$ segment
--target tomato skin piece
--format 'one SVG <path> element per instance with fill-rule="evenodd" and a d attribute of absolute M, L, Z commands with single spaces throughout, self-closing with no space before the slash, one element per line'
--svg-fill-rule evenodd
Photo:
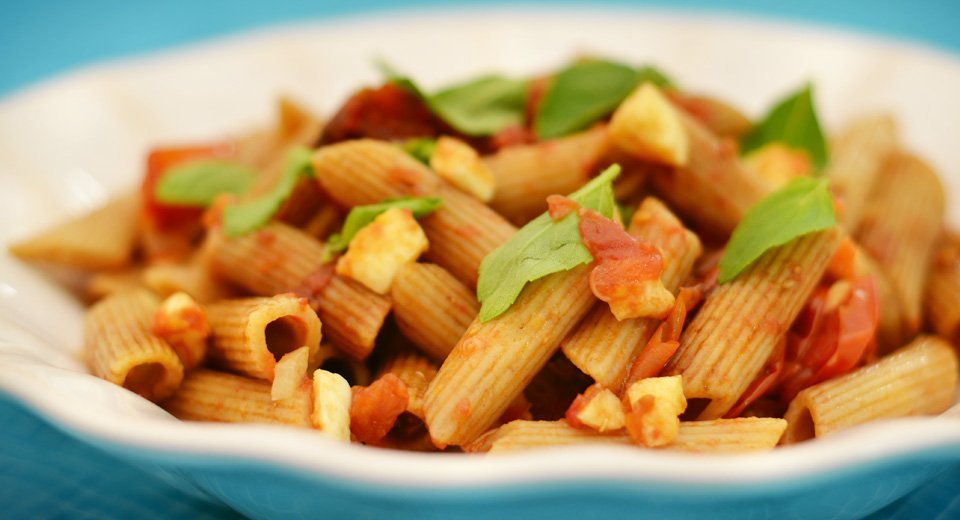
<path fill-rule="evenodd" d="M 408 388 L 398 376 L 388 373 L 378 379 L 368 387 L 354 387 L 350 410 L 350 430 L 357 440 L 365 444 L 378 445 L 393 427 L 400 415 L 406 410 L 408 402 Z"/>
<path fill-rule="evenodd" d="M 330 144 L 350 139 L 369 138 L 384 140 L 402 140 L 419 137 L 436 137 L 443 133 L 455 135 L 439 118 L 432 114 L 426 104 L 414 94 L 393 83 L 388 82 L 376 88 L 365 88 L 356 92 L 343 104 L 324 129 L 321 144 Z"/>

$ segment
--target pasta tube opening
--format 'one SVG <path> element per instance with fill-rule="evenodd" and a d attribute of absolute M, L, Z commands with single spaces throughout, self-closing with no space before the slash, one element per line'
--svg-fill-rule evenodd
<path fill-rule="evenodd" d="M 286 354 L 291 352 L 305 345 L 307 341 L 307 327 L 303 320 L 295 316 L 283 316 L 268 323 L 264 330 L 265 343 L 268 350 L 274 357 L 278 361 Z"/>

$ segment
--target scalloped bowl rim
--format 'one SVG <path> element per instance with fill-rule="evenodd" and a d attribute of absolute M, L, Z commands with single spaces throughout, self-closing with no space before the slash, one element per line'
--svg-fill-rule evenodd
<path fill-rule="evenodd" d="M 46 340 L 0 316 L 0 389 L 37 411 L 46 421 L 74 436 L 100 446 L 139 450 L 146 456 L 198 456 L 203 461 L 264 463 L 304 471 L 312 475 L 342 478 L 359 483 L 384 485 L 381 491 L 417 488 L 482 488 L 521 483 L 536 484 L 602 479 L 681 489 L 673 484 L 699 484 L 695 492 L 704 492 L 704 484 L 718 490 L 748 486 L 753 489 L 803 481 L 907 459 L 932 459 L 960 461 L 960 418 L 948 417 L 899 419 L 871 424 L 769 453 L 733 455 L 690 454 L 615 446 L 579 446 L 539 450 L 502 456 L 408 453 L 335 443 L 308 431 L 272 426 L 181 423 L 139 397 L 110 384 L 13 349 L 4 350 L 4 346 L 34 344 L 40 352 Z M 183 49 L 84 69 L 0 100 L 0 112 L 40 91 L 50 91 L 90 74 L 133 71 L 156 62 L 170 61 L 199 49 L 225 49 L 234 44 L 250 45 L 278 34 L 308 30 L 287 26 L 236 36 Z M 100 386 L 99 392 L 142 412 L 142 416 L 121 416 L 113 409 L 69 407 L 71 396 L 59 391 L 37 391 L 36 377 L 60 377 L 65 380 L 82 377 L 84 386 Z M 960 60 L 926 48 L 805 25 L 750 21 L 739 17 L 731 20 L 720 18 L 726 23 L 779 27 L 907 48 L 912 52 L 947 60 L 960 70 Z M 696 15 L 642 10 L 648 16 L 696 20 Z M 0 280 L 0 296 L 6 297 L 17 288 Z M 309 24 L 330 29 L 329 20 Z M 559 11 L 576 14 L 581 12 L 568 7 Z M 374 25 L 385 21 L 374 16 Z M 402 15 L 415 19 L 423 14 Z M 94 205 L 89 199 L 80 206 Z"/>

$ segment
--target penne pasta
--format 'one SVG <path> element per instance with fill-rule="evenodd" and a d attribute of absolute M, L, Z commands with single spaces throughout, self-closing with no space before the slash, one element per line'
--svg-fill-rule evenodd
<path fill-rule="evenodd" d="M 138 197 L 132 194 L 116 198 L 96 210 L 50 228 L 31 238 L 11 245 L 9 249 L 11 253 L 23 260 L 48 262 L 87 270 L 123 268 L 130 264 L 137 238 L 136 231 Z"/>
<path fill-rule="evenodd" d="M 395 354 L 387 360 L 378 372 L 377 379 L 386 374 L 392 374 L 401 380 L 406 386 L 408 394 L 407 411 L 422 420 L 424 416 L 423 405 L 423 398 L 429 384 L 436 374 L 438 366 L 428 358 L 415 352 L 408 351 Z"/>
<path fill-rule="evenodd" d="M 318 348 L 321 337 L 321 323 L 305 299 L 288 293 L 270 297 L 225 300 L 208 305 L 205 310 L 212 330 L 212 342 L 209 352 L 210 358 L 216 363 L 254 378 L 272 380 L 277 362 L 283 355 L 304 346 L 308 347 L 309 355 L 313 356 Z"/>
<path fill-rule="evenodd" d="M 873 420 L 912 415 L 935 414 L 946 411 L 954 402 L 957 387 L 958 369 L 957 353 L 942 339 L 932 336 L 921 336 L 906 346 L 874 364 L 866 366 L 846 375 L 815 385 L 800 392 L 791 402 L 785 416 L 789 424 L 783 440 L 789 444 L 828 434 Z"/>
<path fill-rule="evenodd" d="M 852 233 L 858 228 L 872 190 L 877 182 L 877 178 L 886 158 L 893 152 L 896 146 L 896 127 L 893 119 L 885 115 L 878 115 L 857 119 L 841 131 L 831 142 L 831 155 L 825 173 L 830 180 L 832 188 L 841 201 L 842 209 L 840 216 L 845 229 Z"/>
<path fill-rule="evenodd" d="M 588 279 L 589 266 L 581 266 L 568 271 L 551 275 L 528 285 L 506 313 L 486 323 L 474 321 L 446 359 L 427 391 L 424 404 L 427 424 L 432 438 L 439 445 L 463 445 L 473 440 L 491 426 L 518 396 L 559 347 L 559 342 L 586 313 L 596 300 L 590 291 Z"/>
<path fill-rule="evenodd" d="M 334 274 L 332 265 L 323 263 L 324 245 L 303 232 L 282 223 L 271 223 L 260 230 L 237 239 L 211 235 L 208 249 L 210 269 L 217 276 L 230 281 L 256 294 L 265 296 L 291 291 L 307 296 L 324 325 L 324 334 L 352 356 L 364 360 L 372 351 L 376 337 L 391 307 L 389 299 L 375 293 L 356 282 Z"/>
<path fill-rule="evenodd" d="M 94 305 L 86 316 L 84 338 L 86 352 L 92 371 L 95 375 L 154 401 L 161 401 L 171 395 L 179 386 L 183 377 L 184 366 L 173 348 L 151 332 L 153 317 L 160 304 L 154 296 L 142 289 L 110 295 Z"/>
<path fill-rule="evenodd" d="M 180 389 L 175 395 L 164 403 L 164 408 L 175 416 L 183 420 L 202 421 L 281 424 L 308 428 L 312 426 L 311 415 L 313 410 L 312 385 L 306 378 L 289 398 L 275 401 L 271 398 L 271 383 L 241 376 L 207 369 L 201 369 L 192 372 L 186 376 Z"/>
<path fill-rule="evenodd" d="M 644 318 L 617 320 L 606 304 L 598 302 L 562 345 L 563 353 L 579 368 L 600 384 L 619 392 L 630 362 L 642 349 L 662 321 L 654 318 Z M 663 257 L 664 271 L 661 277 L 666 288 L 675 293 L 688 277 L 702 249 L 699 239 L 680 222 L 663 203 L 654 198 L 647 198 L 633 215 L 628 232 L 659 248 Z"/>
<path fill-rule="evenodd" d="M 434 359 L 444 360 L 479 312 L 479 304 L 471 291 L 443 268 L 433 264 L 421 263 L 409 263 L 398 271 L 391 290 L 396 324 L 404 335 Z"/>
<path fill-rule="evenodd" d="M 763 367 L 777 343 L 793 321 L 819 281 L 839 242 L 839 231 L 832 229 L 807 235 L 767 252 L 735 280 L 717 287 L 707 298 L 699 312 L 681 336 L 679 349 L 664 369 L 666 375 L 683 375 L 684 392 L 689 402 L 690 418 L 709 419 L 720 418 L 730 410 Z"/>
<path fill-rule="evenodd" d="M 888 275 L 902 314 L 901 333 L 897 338 L 887 338 L 883 345 L 897 344 L 908 340 L 918 332 L 922 323 L 922 296 L 936 241 L 941 231 L 945 205 L 943 189 L 935 172 L 925 163 L 914 156 L 900 152 L 891 155 L 881 168 L 871 200 L 864 209 L 861 222 L 856 235 L 862 246 Z"/>
<path fill-rule="evenodd" d="M 490 206 L 516 225 L 521 225 L 547 210 L 546 197 L 553 194 L 566 194 L 574 191 L 586 182 L 592 174 L 599 170 L 610 147 L 609 137 L 605 126 L 599 126 L 592 129 L 566 137 L 534 144 L 508 147 L 492 155 L 485 157 L 484 161 L 496 180 L 496 190 Z"/>
<path fill-rule="evenodd" d="M 516 229 L 502 217 L 475 198 L 448 185 L 426 167 L 395 146 L 371 140 L 361 140 L 339 143 L 321 148 L 314 157 L 313 166 L 319 181 L 329 196 L 338 204 L 346 208 L 360 205 L 378 203 L 387 198 L 409 196 L 440 196 L 444 204 L 434 213 L 420 221 L 431 245 L 426 257 L 442 266 L 470 287 L 475 287 L 478 269 L 483 257 L 511 237 Z"/>
<path fill-rule="evenodd" d="M 941 240 L 937 250 L 927 283 L 924 298 L 924 309 L 928 320 L 938 335 L 948 339 L 956 345 L 960 342 L 960 240 L 955 236 L 951 234 Z"/>
<path fill-rule="evenodd" d="M 691 452 L 735 453 L 771 450 L 775 447 L 787 425 L 786 420 L 774 418 L 738 418 L 706 421 L 695 421 L 681 422 L 677 436 L 671 444 L 665 445 L 663 449 Z M 563 421 L 515 421 L 488 432 L 466 447 L 465 451 L 473 453 L 483 452 L 504 453 L 535 448 L 589 444 L 603 444 L 630 445 L 630 439 L 624 431 L 605 433 L 574 428 Z"/>
<path fill-rule="evenodd" d="M 778 418 L 742 417 L 740 418 L 681 422 L 678 435 L 667 448 L 690 452 L 733 453 L 773 450 L 779 442 L 787 426 L 787 421 Z"/>
<path fill-rule="evenodd" d="M 675 167 L 666 171 L 654 171 L 650 178 L 652 185 L 674 209 L 700 226 L 724 236 L 729 235 L 747 210 L 769 190 L 764 181 L 741 166 L 733 141 L 719 139 L 700 123 L 674 106 L 648 82 L 638 88 L 636 92 L 617 110 L 611 123 L 611 142 L 626 151 L 634 153 L 638 150 L 655 150 L 642 155 L 646 159 Z M 620 129 L 619 118 L 629 119 L 633 117 L 640 119 L 636 127 L 624 125 Z"/>

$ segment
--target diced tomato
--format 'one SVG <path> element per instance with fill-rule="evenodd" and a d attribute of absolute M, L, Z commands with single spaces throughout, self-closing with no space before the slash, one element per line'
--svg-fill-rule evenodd
<path fill-rule="evenodd" d="M 784 370 L 785 362 L 785 349 L 786 338 L 778 343 L 773 353 L 761 372 L 754 380 L 741 396 L 737 403 L 730 409 L 724 417 L 727 418 L 733 418 L 737 417 L 749 406 L 775 388 L 780 381 Z"/>
<path fill-rule="evenodd" d="M 679 341 L 687 315 L 703 300 L 703 291 L 700 286 L 681 288 L 673 308 L 668 316 L 651 337 L 647 344 L 631 364 L 623 388 L 627 388 L 635 382 L 645 378 L 657 376 L 679 347 Z"/>
<path fill-rule="evenodd" d="M 387 82 L 378 88 L 365 88 L 352 95 L 337 112 L 324 129 L 322 143 L 327 144 L 350 139 L 367 138 L 386 140 L 402 140 L 417 137 L 434 137 L 442 133 L 453 134 L 441 120 L 432 114 L 423 101 L 412 93 L 392 83 Z"/>
<path fill-rule="evenodd" d="M 484 151 L 494 152 L 509 147 L 536 143 L 538 139 L 535 133 L 530 128 L 525 126 L 515 125 L 503 129 L 489 138 L 486 143 L 481 144 L 480 148 Z"/>
<path fill-rule="evenodd" d="M 803 318 L 788 336 L 787 361 L 780 390 L 781 399 L 788 401 L 805 388 L 849 372 L 870 358 L 875 344 L 875 336 L 879 319 L 879 303 L 877 297 L 877 282 L 873 276 L 865 276 L 854 280 L 849 294 L 845 300 L 833 309 L 826 309 L 827 287 L 819 288 L 805 309 Z"/>
<path fill-rule="evenodd" d="M 582 394 L 578 394 L 567 410 L 565 416 L 566 422 L 572 427 L 580 429 L 589 429 L 589 427 L 582 423 L 579 418 L 579 415 L 590 402 L 603 388 L 600 384 L 593 384 Z"/>
<path fill-rule="evenodd" d="M 644 441 L 647 436 L 645 430 L 648 415 L 653 411 L 656 399 L 653 395 L 644 395 L 630 406 L 630 408 L 625 414 L 625 427 L 633 443 L 639 445 L 647 445 Z"/>
<path fill-rule="evenodd" d="M 354 387 L 350 411 L 350 426 L 352 434 L 361 442 L 367 444 L 377 444 L 390 432 L 399 416 L 406 410 L 408 402 L 408 388 L 396 375 L 388 373 L 378 379 L 367 387 Z"/>
<path fill-rule="evenodd" d="M 553 194 L 555 195 L 549 195 L 546 199 L 548 206 L 548 213 L 553 221 L 559 221 L 571 213 L 578 210 L 580 206 L 574 201 L 565 196 Z"/>

